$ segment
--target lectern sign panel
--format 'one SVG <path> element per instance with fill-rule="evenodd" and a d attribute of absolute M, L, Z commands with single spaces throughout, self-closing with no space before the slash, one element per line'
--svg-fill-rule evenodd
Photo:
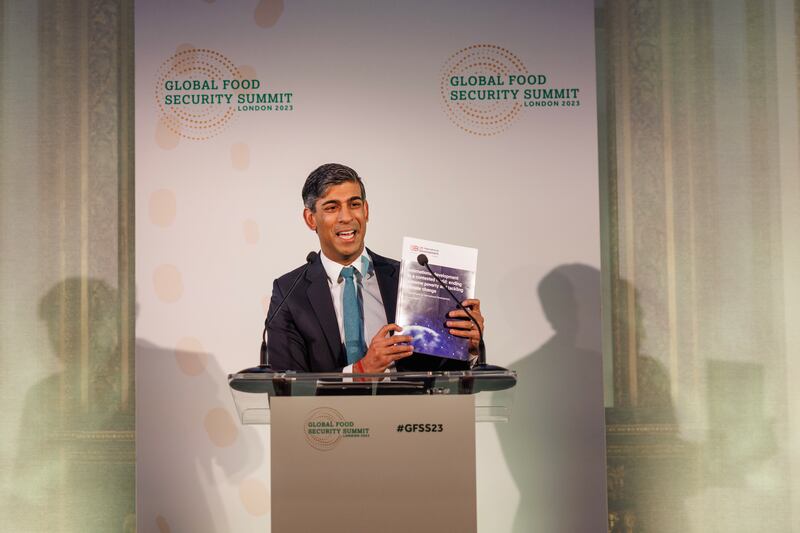
<path fill-rule="evenodd" d="M 475 531 L 476 517 L 474 422 L 474 399 L 470 396 L 393 396 L 389 397 L 301 397 L 272 399 L 272 531 L 387 531 Z"/>

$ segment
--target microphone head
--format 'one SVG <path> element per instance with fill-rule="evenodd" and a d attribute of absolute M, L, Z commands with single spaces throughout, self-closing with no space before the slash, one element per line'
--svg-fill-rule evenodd
<path fill-rule="evenodd" d="M 311 251 L 306 257 L 306 262 L 309 263 L 315 260 L 318 254 L 314 251 Z"/>
<path fill-rule="evenodd" d="M 428 263 L 428 259 L 426 255 L 424 254 L 419 254 L 417 258 L 418 263 L 422 266 L 426 266 Z"/>

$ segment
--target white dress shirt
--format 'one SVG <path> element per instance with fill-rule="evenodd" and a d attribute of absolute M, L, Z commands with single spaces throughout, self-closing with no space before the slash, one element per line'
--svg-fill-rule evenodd
<path fill-rule="evenodd" d="M 378 283 L 371 260 L 365 248 L 361 255 L 348 265 L 343 265 L 328 258 L 323 252 L 319 256 L 326 272 L 340 334 L 340 338 L 344 342 L 343 305 L 343 295 L 345 284 L 340 271 L 346 267 L 353 266 L 357 272 L 355 276 L 356 281 L 355 288 L 361 294 L 357 294 L 358 301 L 363 304 L 364 330 L 364 340 L 367 347 L 380 329 L 388 323 Z M 352 365 L 348 365 L 342 371 L 348 373 L 352 372 Z M 368 265 L 365 273 L 364 264 Z"/>

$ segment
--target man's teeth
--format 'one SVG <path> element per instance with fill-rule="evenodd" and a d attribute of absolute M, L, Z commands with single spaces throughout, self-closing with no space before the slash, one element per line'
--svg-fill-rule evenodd
<path fill-rule="evenodd" d="M 346 239 L 354 237 L 356 231 L 352 230 L 348 230 L 350 231 L 339 232 L 338 235 L 339 236 Z"/>

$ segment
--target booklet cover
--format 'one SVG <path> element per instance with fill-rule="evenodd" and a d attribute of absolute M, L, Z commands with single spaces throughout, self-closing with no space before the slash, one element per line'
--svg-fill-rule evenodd
<path fill-rule="evenodd" d="M 413 238 L 404 237 L 397 305 L 396 323 L 404 329 L 400 334 L 412 336 L 415 352 L 458 360 L 469 360 L 469 340 L 451 335 L 445 324 L 449 312 L 458 308 L 447 292 L 418 261 L 419 254 L 426 254 L 431 269 L 460 301 L 474 297 L 478 249 Z"/>

